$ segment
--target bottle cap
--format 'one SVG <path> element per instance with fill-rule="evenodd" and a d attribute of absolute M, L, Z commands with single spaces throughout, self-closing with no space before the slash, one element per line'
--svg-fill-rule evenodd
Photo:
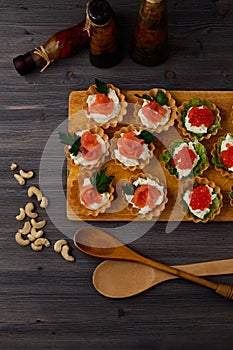
<path fill-rule="evenodd" d="M 106 24 L 110 20 L 113 15 L 113 11 L 107 1 L 103 0 L 94 0 L 90 2 L 88 8 L 88 14 L 90 19 L 94 24 L 98 25 L 102 25 Z"/>
<path fill-rule="evenodd" d="M 32 57 L 30 52 L 29 52 L 24 55 L 20 55 L 14 58 L 13 61 L 15 67 L 17 71 L 20 75 L 24 75 L 28 74 L 37 67 Z"/>

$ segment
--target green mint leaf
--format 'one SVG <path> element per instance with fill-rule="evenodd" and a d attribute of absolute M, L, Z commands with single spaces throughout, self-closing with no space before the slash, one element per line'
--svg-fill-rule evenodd
<path fill-rule="evenodd" d="M 77 156 L 80 150 L 81 142 L 81 137 L 78 137 L 69 150 L 69 151 L 72 155 Z"/>
<path fill-rule="evenodd" d="M 107 168 L 103 168 L 105 169 L 100 170 L 100 172 L 95 171 L 92 176 L 90 180 L 90 181 L 93 186 L 99 193 L 103 193 L 108 192 L 108 188 L 110 183 L 111 183 L 114 178 L 114 176 L 107 176 L 106 173 Z"/>
<path fill-rule="evenodd" d="M 108 89 L 109 91 L 107 84 L 104 82 L 97 79 L 95 79 L 96 89 L 96 90 L 98 93 L 102 93 L 106 95 L 107 97 L 108 93 Z"/>
<path fill-rule="evenodd" d="M 126 195 L 133 195 L 135 191 L 136 188 L 137 187 L 132 184 L 127 184 L 124 186 L 122 186 L 122 190 L 124 191 Z"/>
<path fill-rule="evenodd" d="M 142 130 L 137 136 L 138 139 L 143 139 L 145 142 L 147 144 L 152 143 L 155 137 L 155 135 L 154 134 L 146 130 Z"/>
<path fill-rule="evenodd" d="M 161 90 L 159 90 L 155 99 L 159 104 L 163 106 L 164 105 L 167 103 L 168 99 L 165 93 Z"/>
<path fill-rule="evenodd" d="M 152 102 L 153 101 L 153 97 L 149 96 L 151 95 L 143 94 L 144 95 L 135 94 L 136 97 L 144 99 Z"/>
<path fill-rule="evenodd" d="M 81 145 L 81 137 L 75 134 L 73 137 L 70 133 L 66 134 L 61 132 L 59 133 L 59 137 L 61 141 L 63 144 L 71 146 L 69 150 L 69 151 L 72 155 L 77 156 L 78 153 Z"/>

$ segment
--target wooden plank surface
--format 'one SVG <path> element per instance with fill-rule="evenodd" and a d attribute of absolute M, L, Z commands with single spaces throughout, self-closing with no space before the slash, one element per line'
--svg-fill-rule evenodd
<path fill-rule="evenodd" d="M 228 177 L 223 177 L 216 171 L 212 162 L 211 150 L 214 144 L 220 136 L 233 132 L 233 119 L 232 115 L 233 95 L 233 91 L 178 91 L 174 90 L 170 92 L 175 100 L 178 108 L 184 101 L 188 101 L 195 96 L 209 101 L 216 104 L 220 110 L 221 118 L 221 130 L 214 136 L 207 140 L 201 141 L 207 150 L 210 167 L 205 171 L 203 176 L 210 180 L 215 182 L 221 189 L 224 204 L 220 214 L 215 217 L 214 221 L 221 222 L 225 221 L 228 222 L 233 222 L 233 209 L 230 203 L 229 194 L 233 185 L 233 180 Z M 164 164 L 161 160 L 160 156 L 166 146 L 168 147 L 171 141 L 181 137 L 185 138 L 177 127 L 176 122 L 174 127 L 169 128 L 169 130 L 156 135 L 154 156 L 157 161 L 149 163 L 145 170 L 152 175 L 157 176 L 166 186 L 168 193 L 168 202 L 165 209 L 161 214 L 159 218 L 155 218 L 156 221 L 167 221 L 171 220 L 176 221 L 188 221 L 184 217 L 184 213 L 177 202 L 177 198 L 180 182 L 175 176 L 171 176 L 165 168 Z M 67 188 L 67 215 L 70 220 L 105 221 L 131 221 L 136 219 L 129 212 L 126 207 L 121 205 L 112 203 L 111 207 L 104 213 L 100 214 L 96 217 L 83 215 L 80 209 L 80 203 L 75 206 L 71 205 L 70 198 L 74 190 L 73 185 L 74 179 L 78 179 L 82 167 L 73 165 L 73 162 L 69 160 L 68 165 Z M 85 96 L 85 91 L 74 91 L 70 94 L 69 103 L 69 121 L 68 127 L 70 132 L 92 128 L 83 111 L 83 103 Z M 135 92 L 141 95 L 147 91 L 130 90 L 122 91 L 125 96 L 128 103 L 128 112 L 124 117 L 122 123 L 112 130 L 105 129 L 105 132 L 109 135 L 110 141 L 114 131 L 118 130 L 122 125 L 137 124 L 132 112 L 133 106 L 136 102 Z M 120 166 L 115 164 L 110 155 L 100 166 L 108 168 L 110 173 L 117 179 L 114 183 L 116 185 L 122 179 L 129 179 L 131 172 L 123 171 Z M 137 220 L 144 220 L 137 217 Z M 120 196 L 118 192 L 118 201 Z M 157 86 L 154 88 L 161 88 Z"/>
<path fill-rule="evenodd" d="M 67 237 L 67 232 L 76 229 L 69 223 L 65 224 L 67 231 L 54 223 L 61 212 L 50 215 L 39 208 L 40 218 L 47 220 L 45 234 L 52 244 L 58 239 L 67 238 L 76 259 L 75 263 L 65 262 L 51 247 L 36 253 L 28 247 L 22 248 L 15 243 L 14 236 L 20 225 L 15 219 L 20 206 L 24 206 L 28 199 L 26 192 L 28 185 L 39 185 L 41 155 L 47 142 L 56 128 L 67 119 L 69 94 L 73 91 L 86 90 L 96 78 L 111 82 L 123 90 L 147 90 L 154 86 L 161 86 L 168 90 L 199 90 L 232 91 L 233 81 L 232 41 L 233 23 L 232 0 L 213 1 L 209 0 L 187 1 L 167 0 L 170 56 L 164 64 L 151 68 L 140 66 L 132 61 L 129 54 L 139 1 L 123 0 L 110 0 L 119 20 L 121 41 L 124 58 L 117 66 L 104 70 L 90 65 L 87 48 L 74 57 L 54 62 L 42 75 L 37 71 L 25 77 L 19 76 L 13 67 L 12 59 L 45 42 L 53 33 L 76 24 L 84 18 L 86 1 L 82 0 L 31 1 L 0 0 L 0 36 L 1 40 L 0 61 L 0 216 L 1 220 L 0 237 L 0 350 L 45 350 L 102 349 L 135 350 L 150 349 L 167 350 L 193 349 L 232 350 L 232 303 L 204 288 L 181 280 L 167 282 L 130 299 L 114 300 L 105 298 L 97 293 L 92 285 L 92 272 L 100 260 L 82 254 L 74 248 L 71 237 Z M 142 224 L 131 228 L 119 222 L 100 222 L 92 224 L 107 230 L 118 228 L 123 231 L 129 230 L 133 238 L 138 231 L 144 235 L 130 243 L 131 247 L 146 256 L 168 264 L 176 265 L 218 259 L 231 258 L 233 242 L 232 222 L 216 222 L 199 225 L 183 222 L 169 233 L 166 222 L 158 222 L 144 233 Z M 35 171 L 35 175 L 23 189 L 15 181 L 9 167 L 12 161 L 18 163 L 20 168 Z M 213 281 L 233 284 L 233 275 L 209 277 Z M 62 174 L 63 189 L 66 193 L 66 169 L 65 164 Z M 51 185 L 58 174 L 51 172 L 50 177 Z"/>

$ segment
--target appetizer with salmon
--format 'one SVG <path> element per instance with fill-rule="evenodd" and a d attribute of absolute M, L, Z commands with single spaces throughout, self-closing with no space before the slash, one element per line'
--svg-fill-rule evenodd
<path fill-rule="evenodd" d="M 62 133 L 60 135 L 61 142 L 67 145 L 66 149 L 67 157 L 71 159 L 75 165 L 79 165 L 91 167 L 99 165 L 105 158 L 108 154 L 109 145 L 108 141 L 108 137 L 101 128 L 95 127 L 94 129 L 88 130 L 77 131 L 74 135 Z"/>
<path fill-rule="evenodd" d="M 183 187 L 180 192 L 180 198 L 181 204 L 185 211 L 185 218 L 196 223 L 200 222 L 205 223 L 208 221 L 213 220 L 220 212 L 221 208 L 223 204 L 223 197 L 218 186 L 216 186 L 214 182 L 202 177 L 195 177 L 193 180 L 187 181 Z"/>
<path fill-rule="evenodd" d="M 187 101 L 182 104 L 178 109 L 178 128 L 182 131 L 183 135 L 188 136 L 192 139 L 197 138 L 201 141 L 203 139 L 209 139 L 212 135 L 216 135 L 220 127 L 220 120 L 221 122 L 220 112 L 216 105 L 206 100 L 203 100 L 197 97 Z"/>
<path fill-rule="evenodd" d="M 169 92 L 163 89 L 155 89 L 150 90 L 147 94 L 138 95 L 140 94 L 134 94 L 137 98 L 137 102 L 135 106 L 134 115 L 139 122 L 139 124 L 151 131 L 156 131 L 158 134 L 162 131 L 168 130 L 169 127 L 173 125 L 177 115 L 176 116 L 177 109 L 175 101 L 171 96 Z"/>
<path fill-rule="evenodd" d="M 165 150 L 161 156 L 161 157 L 164 162 L 167 169 L 171 175 L 175 175 L 179 179 L 188 177 L 193 176 L 201 176 L 205 170 L 209 167 L 209 164 L 206 152 L 206 148 L 196 138 L 193 142 L 186 139 L 183 140 L 179 139 L 180 140 L 175 140 L 170 144 L 169 150 Z"/>
<path fill-rule="evenodd" d="M 97 216 L 99 213 L 103 213 L 110 206 L 111 202 L 114 198 L 113 194 L 114 190 L 112 183 L 114 176 L 108 176 L 106 173 L 107 168 L 95 172 L 91 174 L 90 172 L 84 173 L 79 182 L 79 196 L 82 209 L 80 212 L 83 212 L 87 215 Z"/>
<path fill-rule="evenodd" d="M 224 136 L 219 138 L 212 151 L 211 150 L 212 157 L 213 155 L 212 161 L 215 166 L 215 169 L 220 172 L 222 176 L 228 176 L 233 179 L 233 134 L 228 133 Z"/>
<path fill-rule="evenodd" d="M 124 197 L 127 204 L 127 207 L 131 214 L 131 215 L 145 218 L 149 220 L 153 217 L 158 217 L 165 208 L 165 205 L 167 201 L 167 192 L 164 186 L 157 178 L 153 178 L 149 175 L 147 176 L 143 173 L 141 173 L 136 176 L 132 176 L 129 183 L 122 187 Z"/>
<path fill-rule="evenodd" d="M 117 123 L 122 121 L 123 117 L 126 113 L 126 108 L 127 104 L 125 100 L 125 96 L 121 93 L 119 89 L 111 84 L 107 84 L 95 78 L 95 85 L 90 86 L 85 95 L 83 108 L 86 110 L 86 116 L 89 120 L 101 125 L 103 128 L 114 127 L 118 124 Z"/>
<path fill-rule="evenodd" d="M 115 160 L 116 164 L 120 165 L 124 169 L 129 169 L 131 172 L 138 168 L 144 168 L 148 164 L 150 160 L 153 156 L 153 151 L 155 148 L 153 141 L 155 137 L 153 134 L 145 130 L 141 130 L 131 125 L 127 127 L 122 127 L 119 131 L 115 132 L 114 136 L 111 141 L 111 150 L 112 156 Z"/>

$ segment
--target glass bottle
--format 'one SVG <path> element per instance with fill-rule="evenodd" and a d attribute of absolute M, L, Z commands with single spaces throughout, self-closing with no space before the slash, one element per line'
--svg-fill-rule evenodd
<path fill-rule="evenodd" d="M 89 41 L 89 37 L 87 31 L 85 27 L 85 20 L 80 23 L 70 28 L 62 30 L 56 33 L 51 37 L 48 40 L 45 44 L 33 50 L 26 53 L 26 54 L 17 56 L 13 60 L 14 65 L 17 71 L 21 75 L 25 75 L 29 73 L 38 67 L 44 66 L 42 67 L 41 72 L 45 70 L 50 63 L 60 58 L 64 58 L 69 57 L 75 54 L 83 48 Z"/>
<path fill-rule="evenodd" d="M 135 28 L 134 35 L 134 39 L 132 52 L 132 56 L 133 60 L 142 65 L 149 66 L 158 65 L 162 63 L 167 59 L 168 55 L 168 40 L 167 19 L 166 0 L 141 0 L 140 6 Z"/>
<path fill-rule="evenodd" d="M 91 64 L 97 67 L 103 68 L 107 68 L 116 65 L 119 61 L 121 57 L 118 30 L 116 25 L 114 12 L 106 0 L 94 0 L 87 4 L 87 13 L 86 17 L 87 21 L 87 27 L 89 32 L 90 38 L 90 46 L 89 50 Z"/>

